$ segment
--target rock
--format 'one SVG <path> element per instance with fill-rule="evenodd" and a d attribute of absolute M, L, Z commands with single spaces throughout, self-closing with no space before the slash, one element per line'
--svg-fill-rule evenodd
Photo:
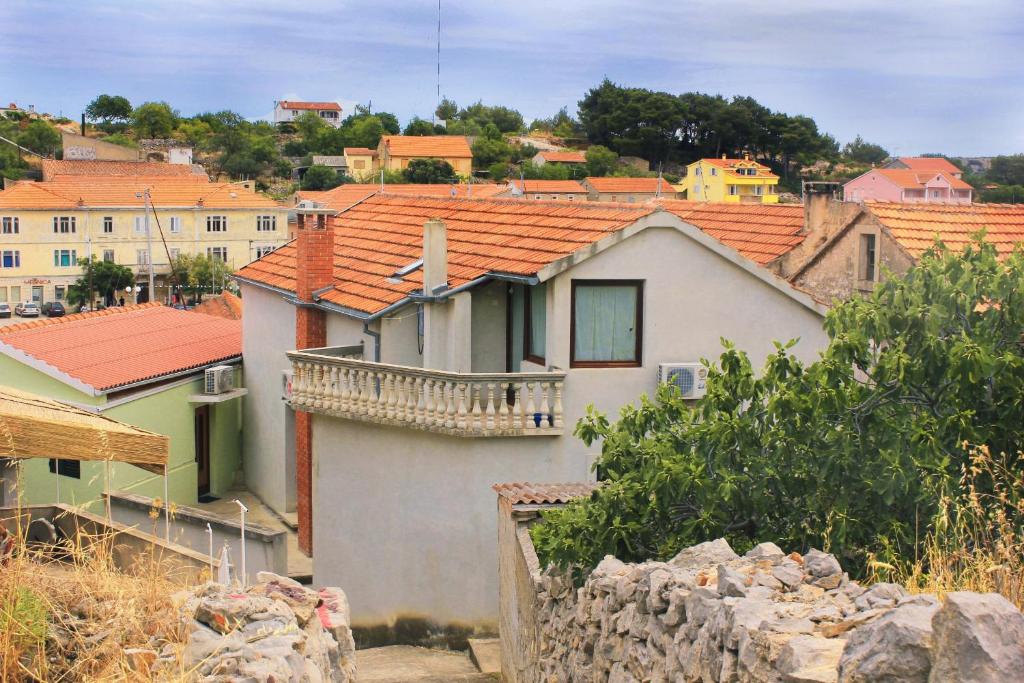
<path fill-rule="evenodd" d="M 801 568 L 794 563 L 784 563 L 774 567 L 771 575 L 788 589 L 792 589 L 802 584 L 804 578 L 804 574 Z"/>
<path fill-rule="evenodd" d="M 839 587 L 843 579 L 843 573 L 837 573 L 831 575 L 825 576 L 817 579 L 812 582 L 812 585 L 819 587 L 825 590 L 832 590 Z"/>
<path fill-rule="evenodd" d="M 785 556 L 784 552 L 775 544 L 770 542 L 765 542 L 759 544 L 743 555 L 743 557 L 754 561 L 763 560 L 767 560 L 775 564 L 781 561 Z"/>
<path fill-rule="evenodd" d="M 830 576 L 842 574 L 842 569 L 838 561 L 834 556 L 812 548 L 804 557 L 804 570 L 816 578 L 820 578 Z"/>
<path fill-rule="evenodd" d="M 836 670 L 845 645 L 842 641 L 809 635 L 797 635 L 787 641 L 780 651 L 775 667 L 783 676 L 783 681 L 820 682 L 836 681 Z"/>
<path fill-rule="evenodd" d="M 931 667 L 932 637 L 932 617 L 938 609 L 937 605 L 908 603 L 887 612 L 883 615 L 853 630 L 849 637 L 840 663 L 839 676 L 840 683 L 869 683 L 875 681 L 886 682 L 927 683 Z"/>
<path fill-rule="evenodd" d="M 934 656 L 929 682 L 934 683 L 945 681 L 970 681 L 974 683 L 1019 680 L 1024 670 L 1024 615 L 1000 595 L 992 593 L 983 594 L 962 592 L 954 592 L 946 595 L 945 602 L 933 617 Z"/>
<path fill-rule="evenodd" d="M 670 564 L 680 568 L 687 568 L 711 566 L 728 562 L 739 558 L 723 537 L 715 540 L 702 543 L 683 550 L 670 560 Z"/>
<path fill-rule="evenodd" d="M 841 622 L 827 625 L 822 625 L 820 629 L 822 635 L 829 638 L 836 637 L 861 625 L 885 613 L 885 609 L 877 609 L 854 613 L 855 615 Z"/>
<path fill-rule="evenodd" d="M 855 606 L 860 610 L 864 610 L 891 607 L 895 606 L 896 602 L 905 596 L 906 592 L 901 586 L 890 583 L 880 583 L 874 585 L 857 597 L 854 601 Z"/>
<path fill-rule="evenodd" d="M 718 565 L 717 588 L 720 594 L 732 597 L 744 597 L 747 591 L 746 578 L 737 572 L 730 569 L 725 565 Z"/>

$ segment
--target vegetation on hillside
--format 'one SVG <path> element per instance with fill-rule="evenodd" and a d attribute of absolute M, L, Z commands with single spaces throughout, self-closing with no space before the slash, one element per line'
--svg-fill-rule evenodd
<path fill-rule="evenodd" d="M 709 367 L 707 397 L 690 405 L 666 386 L 656 396 L 623 409 L 616 423 L 593 411 L 576 426 L 576 434 L 588 443 L 603 442 L 596 470 L 605 483 L 591 498 L 545 514 L 546 523 L 533 530 L 541 560 L 588 570 L 609 552 L 625 560 L 666 559 L 688 545 L 723 536 L 741 550 L 763 540 L 785 547 L 825 547 L 853 571 L 866 572 L 870 560 L 897 564 L 927 556 L 926 539 L 942 530 L 943 501 L 960 500 L 967 489 L 961 474 L 973 467 L 971 445 L 1004 458 L 1007 471 L 1018 472 L 1024 440 L 1024 405 L 1018 400 L 1024 388 L 1024 254 L 1020 250 L 1000 262 L 992 245 L 980 241 L 956 255 L 938 244 L 902 277 L 879 284 L 871 295 L 836 304 L 824 320 L 830 343 L 816 362 L 804 364 L 791 354 L 792 342 L 779 345 L 758 374 L 745 353 L 727 343 L 718 363 Z M 1000 510 L 1018 540 L 1024 527 L 1018 498 Z M 978 494 L 996 494 L 991 482 L 977 478 Z"/>

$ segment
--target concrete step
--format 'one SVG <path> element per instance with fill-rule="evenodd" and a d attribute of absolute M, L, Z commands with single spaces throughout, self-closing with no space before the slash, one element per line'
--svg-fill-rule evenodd
<path fill-rule="evenodd" d="M 469 648 L 469 655 L 472 662 L 476 665 L 480 672 L 487 674 L 496 674 L 500 676 L 501 668 L 501 661 L 500 640 L 497 638 L 477 639 L 468 638 Z"/>
<path fill-rule="evenodd" d="M 358 650 L 356 654 L 357 676 L 358 683 L 494 683 L 498 677 L 480 672 L 465 653 L 438 650 L 402 645 Z"/>

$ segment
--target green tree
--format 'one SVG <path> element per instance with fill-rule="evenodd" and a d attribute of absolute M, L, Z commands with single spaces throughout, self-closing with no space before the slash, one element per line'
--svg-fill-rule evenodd
<path fill-rule="evenodd" d="M 611 175 L 618 166 L 618 155 L 613 151 L 602 145 L 592 145 L 585 151 L 586 163 L 586 170 L 588 176 L 598 177 Z"/>
<path fill-rule="evenodd" d="M 217 294 L 221 292 L 233 272 L 229 265 L 217 258 L 210 258 L 205 255 L 179 254 L 171 264 L 171 276 L 188 299 L 195 303 L 200 303 L 204 294 Z"/>
<path fill-rule="evenodd" d="M 17 137 L 16 142 L 22 146 L 44 156 L 53 156 L 61 144 L 61 137 L 56 128 L 44 120 L 38 119 L 31 121 Z"/>
<path fill-rule="evenodd" d="M 510 174 L 510 165 L 506 162 L 496 162 L 488 167 L 488 174 L 491 180 L 498 182 L 500 182 L 508 178 Z"/>
<path fill-rule="evenodd" d="M 1013 204 L 1024 203 L 1024 185 L 999 185 L 995 187 L 988 187 L 981 190 L 979 198 L 981 202 L 990 203 Z"/>
<path fill-rule="evenodd" d="M 533 533 L 541 559 L 585 570 L 609 553 L 628 561 L 669 557 L 690 544 L 722 536 L 741 550 L 765 540 L 788 548 L 827 547 L 849 567 L 864 570 L 869 556 L 914 558 L 939 510 L 940 495 L 958 486 L 961 469 L 971 464 L 965 443 L 987 447 L 993 453 L 1007 453 L 1013 468 L 1019 467 L 1024 440 L 1024 404 L 1018 399 L 1024 386 L 1024 306 L 1020 306 L 1024 269 L 1024 253 L 1018 250 L 1000 262 L 994 245 L 980 242 L 957 254 L 940 247 L 928 251 L 905 275 L 879 284 L 870 296 L 835 304 L 824 322 L 830 342 L 818 361 L 805 365 L 789 353 L 792 343 L 780 345 L 756 374 L 746 354 L 728 344 L 716 365 L 708 367 L 707 396 L 693 405 L 681 399 L 678 391 L 663 385 L 656 398 L 624 409 L 616 423 L 593 411 L 577 425 L 576 432 L 587 443 L 602 440 L 602 453 L 595 467 L 604 484 L 590 499 L 549 513 Z"/>
<path fill-rule="evenodd" d="M 414 183 L 438 184 L 455 182 L 457 178 L 454 169 L 446 160 L 430 158 L 432 159 L 413 159 L 403 171 L 405 182 Z"/>
<path fill-rule="evenodd" d="M 449 121 L 455 119 L 458 113 L 459 109 L 456 103 L 452 100 L 445 97 L 440 102 L 435 111 L 435 116 L 442 121 Z"/>
<path fill-rule="evenodd" d="M 307 147 L 315 146 L 319 134 L 332 126 L 330 125 L 314 112 L 305 112 L 293 120 L 293 124 Z"/>
<path fill-rule="evenodd" d="M 98 260 L 94 256 L 89 259 L 80 259 L 79 264 L 82 269 L 82 273 L 76 281 L 69 287 L 67 297 L 68 303 L 73 305 L 90 303 L 98 301 L 108 305 L 119 299 L 125 287 L 133 285 L 135 281 L 133 272 L 130 268 L 113 262 Z"/>
<path fill-rule="evenodd" d="M 388 132 L 380 118 L 376 116 L 370 116 L 361 118 L 355 121 L 347 128 L 348 136 L 348 142 L 346 146 L 361 147 L 375 149 L 378 145 L 382 136 Z"/>
<path fill-rule="evenodd" d="M 85 112 L 87 118 L 92 121 L 98 121 L 110 126 L 126 125 L 133 117 L 133 109 L 128 99 L 122 96 L 102 94 L 98 96 L 86 107 Z"/>
<path fill-rule="evenodd" d="M 342 184 L 343 180 L 335 170 L 327 166 L 321 165 L 312 165 L 306 171 L 302 178 L 301 187 L 304 190 L 312 190 L 314 191 L 330 189 Z"/>
<path fill-rule="evenodd" d="M 883 162 L 889 157 L 889 153 L 882 146 L 865 141 L 859 134 L 854 140 L 846 144 L 842 151 L 843 156 L 853 161 L 868 164 L 874 164 Z"/>
<path fill-rule="evenodd" d="M 176 112 L 165 102 L 146 102 L 135 109 L 132 115 L 132 126 L 135 139 L 154 138 L 165 138 L 170 137 L 175 128 L 177 121 Z"/>
<path fill-rule="evenodd" d="M 198 150 L 206 149 L 209 145 L 213 137 L 214 133 L 213 128 L 206 121 L 194 119 L 190 119 L 181 121 L 174 133 L 175 138 L 191 145 Z"/>
<path fill-rule="evenodd" d="M 992 182 L 1009 185 L 1024 185 L 1024 154 L 1018 154 L 1006 156 L 998 156 L 992 159 L 990 168 L 986 173 L 986 177 Z"/>
<path fill-rule="evenodd" d="M 473 164 L 478 168 L 486 168 L 500 161 L 510 162 L 512 154 L 512 148 L 504 139 L 501 132 L 495 124 L 489 122 L 485 127 L 482 135 L 472 144 Z"/>
<path fill-rule="evenodd" d="M 409 122 L 403 132 L 403 135 L 410 136 L 431 136 L 437 134 L 434 124 L 418 117 L 414 117 Z"/>
<path fill-rule="evenodd" d="M 107 135 L 101 138 L 101 141 L 126 147 L 136 149 L 138 148 L 138 144 L 132 139 L 123 133 L 112 133 L 114 134 Z"/>

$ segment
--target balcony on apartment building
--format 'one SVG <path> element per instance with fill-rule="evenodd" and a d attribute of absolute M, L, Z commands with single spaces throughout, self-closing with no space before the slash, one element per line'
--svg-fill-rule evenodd
<path fill-rule="evenodd" d="M 368 361 L 362 359 L 362 345 L 289 352 L 293 373 L 288 403 L 298 410 L 343 418 L 465 437 L 559 436 L 563 431 L 562 397 L 565 373 L 561 371 L 496 373 L 474 373 L 452 372 Z"/>

